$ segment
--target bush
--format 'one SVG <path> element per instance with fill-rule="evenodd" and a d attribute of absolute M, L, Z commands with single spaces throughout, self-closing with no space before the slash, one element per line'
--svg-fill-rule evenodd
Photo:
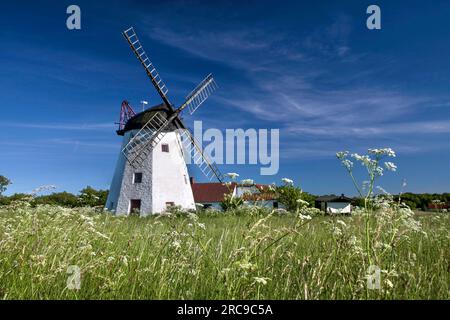
<path fill-rule="evenodd" d="M 303 192 L 302 189 L 291 184 L 285 184 L 287 185 L 279 186 L 275 187 L 275 189 L 278 201 L 290 212 L 295 212 L 301 208 L 305 206 L 313 206 L 316 197 L 308 193 Z"/>
<path fill-rule="evenodd" d="M 243 203 L 243 199 L 234 195 L 230 193 L 231 194 L 227 194 L 224 196 L 224 200 L 220 203 L 221 208 L 225 211 L 228 211 L 239 208 Z"/>
<path fill-rule="evenodd" d="M 44 205 L 44 204 L 55 205 L 72 208 L 76 207 L 80 205 L 80 201 L 79 197 L 67 192 L 63 192 L 59 193 L 54 193 L 50 195 L 36 197 L 35 200 L 35 204 L 39 204 Z"/>

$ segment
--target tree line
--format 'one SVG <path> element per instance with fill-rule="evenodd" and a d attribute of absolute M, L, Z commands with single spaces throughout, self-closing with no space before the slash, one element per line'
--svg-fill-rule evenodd
<path fill-rule="evenodd" d="M 57 205 L 70 208 L 87 206 L 96 207 L 105 206 L 108 194 L 108 190 L 100 190 L 87 186 L 76 195 L 68 192 L 60 192 L 47 195 L 35 196 L 33 202 L 36 205 Z M 424 193 L 426 194 L 404 193 L 393 197 L 396 202 L 401 196 L 401 201 L 408 205 L 412 209 L 429 210 L 437 201 L 447 206 L 450 202 L 450 193 L 436 194 Z M 279 188 L 278 196 L 280 201 L 284 203 L 289 208 L 298 206 L 297 199 L 302 199 L 310 204 L 310 206 L 314 206 L 314 202 L 317 196 L 302 191 L 299 188 L 291 186 L 284 186 Z M 7 205 L 12 202 L 31 196 L 28 194 L 19 193 L 9 196 L 3 196 L 2 194 L 12 182 L 4 176 L 0 175 L 0 205 Z M 355 198 L 353 204 L 359 206 L 364 206 L 364 199 Z"/>
<path fill-rule="evenodd" d="M 59 192 L 46 195 L 34 195 L 32 203 L 34 205 L 56 205 L 69 208 L 90 206 L 88 207 L 103 207 L 106 202 L 108 194 L 108 190 L 98 190 L 89 186 L 83 189 L 76 195 L 68 192 Z M 21 193 L 17 193 L 10 196 L 6 196 L 2 195 L 11 183 L 9 179 L 1 175 L 0 176 L 0 205 L 8 205 L 15 201 L 21 201 L 19 200 L 30 198 L 30 194 Z"/>

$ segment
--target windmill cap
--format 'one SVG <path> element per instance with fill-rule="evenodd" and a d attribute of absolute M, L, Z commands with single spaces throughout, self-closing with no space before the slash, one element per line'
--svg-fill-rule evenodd
<path fill-rule="evenodd" d="M 117 131 L 117 134 L 123 136 L 127 132 L 133 130 L 138 130 L 142 129 L 149 120 L 157 113 L 161 113 L 162 116 L 167 119 L 172 111 L 164 104 L 159 105 L 155 106 L 135 115 L 135 116 L 128 120 L 128 121 L 125 125 L 124 129 Z M 165 131 L 173 131 L 177 129 L 184 129 L 185 127 L 181 120 L 177 117 L 167 128 Z"/>

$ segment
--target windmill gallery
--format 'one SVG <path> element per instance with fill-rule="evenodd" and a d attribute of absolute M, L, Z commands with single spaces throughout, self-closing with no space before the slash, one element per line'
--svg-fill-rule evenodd
<path fill-rule="evenodd" d="M 217 87 L 212 75 L 208 75 L 187 97 L 184 103 L 177 109 L 169 100 L 167 87 L 147 55 L 134 29 L 130 28 L 122 33 L 124 37 L 145 71 L 162 100 L 161 104 L 136 114 L 127 101 L 122 102 L 118 134 L 123 137 L 122 147 L 118 158 L 105 209 L 119 215 L 137 213 L 143 215 L 163 212 L 170 206 L 176 205 L 186 209 L 196 209 L 188 172 L 187 164 L 195 164 L 209 181 L 216 179 L 220 184 L 226 179 L 215 164 L 223 164 L 223 137 L 219 129 L 209 129 L 198 138 L 202 122 L 195 121 L 194 135 L 187 129 L 180 116 L 184 110 L 189 110 L 191 115 L 201 106 Z M 278 171 L 279 163 L 278 157 L 279 135 L 278 130 L 271 130 L 271 141 L 269 145 L 267 130 L 259 130 L 259 134 L 253 129 L 246 130 L 227 130 L 225 141 L 227 154 L 226 164 L 235 160 L 234 142 L 237 138 L 237 162 L 242 165 L 245 161 L 245 141 L 249 140 L 249 164 L 256 164 L 259 150 L 259 162 L 270 167 L 261 168 L 261 174 L 274 174 Z M 204 139 L 211 142 L 204 150 L 201 143 Z M 269 157 L 268 145 L 272 146 Z"/>

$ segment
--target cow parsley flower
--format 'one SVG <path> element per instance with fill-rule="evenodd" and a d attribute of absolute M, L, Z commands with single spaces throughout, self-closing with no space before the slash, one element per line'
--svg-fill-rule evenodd
<path fill-rule="evenodd" d="M 252 278 L 255 280 L 255 283 L 262 284 L 262 285 L 266 285 L 268 282 L 268 280 L 271 280 L 269 278 L 257 277 Z"/>
<path fill-rule="evenodd" d="M 239 174 L 235 173 L 228 173 L 225 175 L 231 178 L 229 179 L 235 180 L 238 176 L 239 178 Z"/>
<path fill-rule="evenodd" d="M 126 266 L 128 266 L 128 260 L 126 256 L 122 256 L 121 259 L 122 263 Z"/>
<path fill-rule="evenodd" d="M 181 247 L 181 242 L 179 240 L 175 240 L 171 243 L 171 247 L 172 247 L 176 249 L 182 248 Z"/>
<path fill-rule="evenodd" d="M 390 148 L 385 148 L 381 149 L 368 149 L 368 153 L 376 155 L 382 157 L 380 156 L 396 157 L 396 155 L 394 151 Z"/>
<path fill-rule="evenodd" d="M 387 280 L 386 278 L 385 283 L 388 287 L 393 288 L 394 285 L 393 284 L 388 278 Z"/>
<path fill-rule="evenodd" d="M 302 199 L 297 199 L 297 201 L 296 202 L 302 205 L 304 205 L 308 206 L 310 204 L 308 202 Z"/>
<path fill-rule="evenodd" d="M 311 216 L 307 215 L 300 214 L 298 215 L 299 219 L 303 221 L 304 220 L 311 220 L 312 218 Z"/>
<path fill-rule="evenodd" d="M 361 164 L 368 167 L 374 164 L 373 160 L 367 155 L 364 155 L 362 156 L 357 153 L 353 153 L 351 156 L 351 157 L 360 162 L 361 162 Z"/>
<path fill-rule="evenodd" d="M 293 185 L 294 183 L 294 181 L 290 179 L 287 178 L 283 178 L 282 181 L 284 183 L 287 185 Z"/>
<path fill-rule="evenodd" d="M 385 162 L 384 164 L 386 169 L 389 171 L 391 171 L 395 172 L 397 168 L 397 167 L 394 163 L 390 162 Z"/>
<path fill-rule="evenodd" d="M 343 159 L 345 160 L 342 160 L 342 163 L 346 169 L 350 171 L 353 167 L 353 162 L 347 159 Z"/>
<path fill-rule="evenodd" d="M 349 152 L 347 151 L 340 151 L 342 152 L 337 152 L 336 155 L 337 158 L 341 160 L 343 160 L 348 156 Z"/>
<path fill-rule="evenodd" d="M 245 261 L 243 262 L 239 262 L 238 264 L 239 268 L 240 268 L 244 270 L 251 270 L 255 268 L 255 265 L 249 262 Z"/>
<path fill-rule="evenodd" d="M 374 171 L 374 173 L 378 176 L 383 176 L 384 170 L 382 167 L 377 166 Z"/>
<path fill-rule="evenodd" d="M 201 223 L 196 224 L 198 225 L 198 227 L 204 230 L 206 230 L 206 228 L 205 224 Z"/>

